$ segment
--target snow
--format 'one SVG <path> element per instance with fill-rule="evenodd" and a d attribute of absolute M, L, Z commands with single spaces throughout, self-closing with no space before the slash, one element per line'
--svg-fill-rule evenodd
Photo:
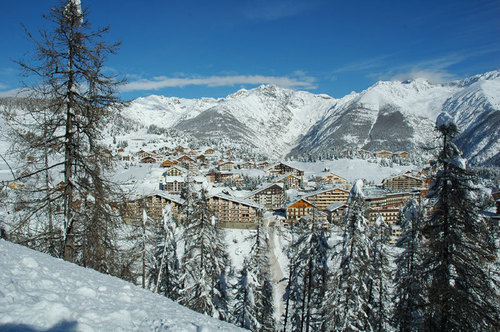
<path fill-rule="evenodd" d="M 0 239 L 0 314 L 0 330 L 15 331 L 30 331 L 50 329 L 56 331 L 167 331 L 237 331 L 242 330 L 229 324 L 192 311 L 177 304 L 164 297 L 150 292 L 117 278 L 98 273 L 6 241 Z"/>
<path fill-rule="evenodd" d="M 449 128 L 453 126 L 456 127 L 456 126 L 455 122 L 451 116 L 448 112 L 443 112 L 437 117 L 436 122 L 436 126 L 438 129 L 442 127 Z"/>
<path fill-rule="evenodd" d="M 359 199 L 364 197 L 363 190 L 362 192 L 363 184 L 363 180 L 359 179 L 355 181 L 349 195 L 349 200 L 354 199 Z"/>

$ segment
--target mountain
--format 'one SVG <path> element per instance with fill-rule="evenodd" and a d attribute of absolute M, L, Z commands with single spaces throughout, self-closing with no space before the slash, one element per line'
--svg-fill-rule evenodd
<path fill-rule="evenodd" d="M 337 148 L 363 149 L 371 151 L 387 150 L 395 152 L 406 151 L 421 154 L 421 146 L 428 145 L 435 139 L 434 125 L 437 115 L 444 110 L 448 111 L 459 125 L 461 132 L 457 142 L 471 162 L 478 164 L 500 164 L 499 148 L 500 140 L 498 129 L 500 120 L 500 71 L 495 71 L 458 81 L 441 84 L 433 84 L 423 79 L 400 82 L 394 81 L 381 81 L 359 93 L 354 92 L 340 99 L 336 99 L 326 95 L 317 95 L 307 92 L 284 89 L 271 85 L 264 85 L 251 90 L 243 89 L 225 98 L 182 99 L 173 97 L 152 96 L 136 99 L 122 114 L 147 126 L 154 125 L 187 133 L 201 140 L 222 140 L 246 145 L 270 157 L 280 158 L 321 152 Z"/>
<path fill-rule="evenodd" d="M 283 156 L 295 145 L 299 138 L 311 128 L 335 102 L 334 98 L 324 95 L 317 95 L 307 92 L 279 88 L 273 85 L 264 85 L 251 90 L 243 89 L 225 98 L 217 99 L 206 98 L 195 100 L 156 96 L 151 96 L 135 100 L 122 114 L 146 125 L 153 125 L 180 130 L 200 139 L 223 139 L 248 145 L 269 156 Z"/>
<path fill-rule="evenodd" d="M 245 331 L 230 324 L 192 311 L 164 297 L 117 278 L 96 272 L 4 240 L 0 239 L 0 324 L 0 331 L 174 331 Z"/>

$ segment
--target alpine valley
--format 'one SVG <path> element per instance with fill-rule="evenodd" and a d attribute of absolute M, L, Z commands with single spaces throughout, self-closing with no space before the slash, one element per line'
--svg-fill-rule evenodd
<path fill-rule="evenodd" d="M 423 79 L 400 82 L 396 81 L 381 81 L 359 93 L 354 92 L 337 100 L 327 95 L 279 88 L 273 85 L 263 85 L 251 90 L 242 89 L 224 98 L 186 99 L 154 95 L 134 100 L 122 112 L 123 117 L 141 125 L 172 130 L 203 140 L 223 141 L 244 146 L 272 158 L 296 157 L 338 149 L 362 149 L 370 151 L 386 150 L 393 152 L 404 151 L 421 155 L 423 146 L 430 146 L 435 140 L 434 126 L 437 115 L 444 111 L 451 114 L 459 126 L 461 133 L 456 140 L 469 162 L 478 165 L 500 165 L 500 71 L 493 71 L 462 80 L 439 84 L 433 84 Z"/>

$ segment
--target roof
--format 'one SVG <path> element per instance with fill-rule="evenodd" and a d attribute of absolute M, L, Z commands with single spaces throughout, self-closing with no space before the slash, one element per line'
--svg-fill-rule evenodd
<path fill-rule="evenodd" d="M 282 162 L 277 162 L 279 163 L 274 163 L 269 165 L 268 167 L 263 170 L 266 171 L 275 167 L 275 166 L 282 165 L 289 167 L 296 170 L 302 171 L 304 171 L 296 167 L 291 166 Z"/>
<path fill-rule="evenodd" d="M 302 197 L 307 197 L 319 194 L 330 191 L 335 190 L 339 190 L 344 192 L 349 193 L 349 191 L 338 187 L 333 187 L 335 188 L 323 189 L 319 190 L 308 193 Z"/>
<path fill-rule="evenodd" d="M 300 198 L 286 205 L 285 208 L 287 208 L 296 203 L 300 201 L 303 201 L 311 205 L 315 208 L 317 208 L 316 205 L 315 205 L 309 201 L 304 198 Z"/>
<path fill-rule="evenodd" d="M 326 208 L 327 211 L 331 212 L 336 210 L 343 206 L 347 207 L 347 204 L 339 202 L 336 202 L 332 204 L 327 207 Z"/>
<path fill-rule="evenodd" d="M 272 183 L 270 184 L 265 184 L 262 186 L 253 191 L 248 195 L 246 196 L 247 198 L 252 196 L 271 187 L 275 185 L 276 185 L 282 188 L 283 189 L 284 187 L 282 183 Z"/>
<path fill-rule="evenodd" d="M 405 177 L 412 178 L 420 181 L 424 181 L 424 179 L 409 174 L 403 173 L 405 174 L 401 174 L 386 178 L 381 182 L 383 183 L 387 180 L 396 178 L 404 176 Z"/>
<path fill-rule="evenodd" d="M 208 197 L 209 198 L 213 197 L 217 197 L 223 199 L 239 203 L 245 205 L 253 207 L 259 209 L 263 209 L 265 208 L 261 205 L 251 201 L 244 199 L 239 198 L 221 193 L 217 194 L 215 194 Z"/>

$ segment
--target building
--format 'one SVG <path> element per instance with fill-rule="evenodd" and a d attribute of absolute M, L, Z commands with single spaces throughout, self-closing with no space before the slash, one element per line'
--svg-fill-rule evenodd
<path fill-rule="evenodd" d="M 281 175 L 290 174 L 298 177 L 302 177 L 304 175 L 304 171 L 298 169 L 283 163 L 279 163 L 270 166 L 266 169 L 265 170 L 266 173 L 272 175 Z"/>
<path fill-rule="evenodd" d="M 157 161 L 157 159 L 153 157 L 149 156 L 143 158 L 139 161 L 142 163 L 156 163 Z"/>
<path fill-rule="evenodd" d="M 184 201 L 179 196 L 164 194 L 166 193 L 158 193 L 127 202 L 122 207 L 121 212 L 126 223 L 142 223 L 143 211 L 145 210 L 148 217 L 155 220 L 160 221 L 163 217 L 163 211 L 166 205 L 170 203 L 173 218 L 179 221 L 182 217 L 182 208 Z"/>
<path fill-rule="evenodd" d="M 311 214 L 315 211 L 320 211 L 315 205 L 303 198 L 302 198 L 286 206 L 286 219 L 291 222 L 296 222 L 302 219 L 302 218 Z"/>
<path fill-rule="evenodd" d="M 208 197 L 208 204 L 210 209 L 217 218 L 220 223 L 255 223 L 261 214 L 262 206 L 254 202 L 238 198 L 224 194 L 216 194 Z"/>
<path fill-rule="evenodd" d="M 185 180 L 184 176 L 167 176 L 169 177 L 165 177 L 165 181 L 163 184 L 163 190 L 164 190 L 171 194 L 179 194 L 182 190 L 185 184 Z"/>
<path fill-rule="evenodd" d="M 243 163 L 239 165 L 239 169 L 248 169 L 246 170 L 254 169 L 255 167 L 254 163 L 250 162 L 247 162 Z"/>
<path fill-rule="evenodd" d="M 383 217 L 384 221 L 389 225 L 395 225 L 399 224 L 400 213 L 400 209 L 398 208 L 390 208 L 376 209 L 370 208 L 366 210 L 367 217 L 370 222 L 375 223 L 376 220 L 379 215 Z"/>
<path fill-rule="evenodd" d="M 397 190 L 410 190 L 414 188 L 420 188 L 424 187 L 425 183 L 424 179 L 406 173 L 404 174 L 384 179 L 382 182 L 383 187 L 388 189 Z"/>
<path fill-rule="evenodd" d="M 376 155 L 378 158 L 382 158 L 391 159 L 393 155 L 393 153 L 388 151 L 380 151 L 376 153 Z"/>
<path fill-rule="evenodd" d="M 343 185 L 348 183 L 347 179 L 333 173 L 328 173 L 320 177 L 320 181 L 324 183 L 335 184 L 341 184 Z"/>
<path fill-rule="evenodd" d="M 166 168 L 171 167 L 175 165 L 178 165 L 179 163 L 178 161 L 174 160 L 170 160 L 166 159 L 168 160 L 163 161 L 161 165 L 161 167 L 165 167 Z"/>
<path fill-rule="evenodd" d="M 302 182 L 301 178 L 297 177 L 293 175 L 287 175 L 275 181 L 277 183 L 283 183 L 285 186 L 285 188 L 298 188 L 300 187 Z"/>
<path fill-rule="evenodd" d="M 188 170 L 185 169 L 179 166 L 174 166 L 170 167 L 162 174 L 164 177 L 173 176 L 184 176 L 188 174 Z"/>
<path fill-rule="evenodd" d="M 347 208 L 347 204 L 345 204 L 340 202 L 336 202 L 326 207 L 325 212 L 327 213 L 328 217 L 328 222 L 334 224 L 341 224 L 342 222 L 342 218 L 344 210 Z"/>
<path fill-rule="evenodd" d="M 263 206 L 268 210 L 275 210 L 280 209 L 284 207 L 285 199 L 286 197 L 283 184 L 274 183 L 263 187 L 256 190 L 246 197 L 246 199 L 253 201 Z"/>
<path fill-rule="evenodd" d="M 219 164 L 218 167 L 219 171 L 224 172 L 222 171 L 228 172 L 232 172 L 234 169 L 234 163 L 230 161 L 229 161 Z"/>
<path fill-rule="evenodd" d="M 336 188 L 332 188 L 334 189 L 329 189 L 317 191 L 304 196 L 304 199 L 313 204 L 321 210 L 325 210 L 329 206 L 334 203 L 346 203 L 349 196 L 349 191 L 344 189 Z"/>

